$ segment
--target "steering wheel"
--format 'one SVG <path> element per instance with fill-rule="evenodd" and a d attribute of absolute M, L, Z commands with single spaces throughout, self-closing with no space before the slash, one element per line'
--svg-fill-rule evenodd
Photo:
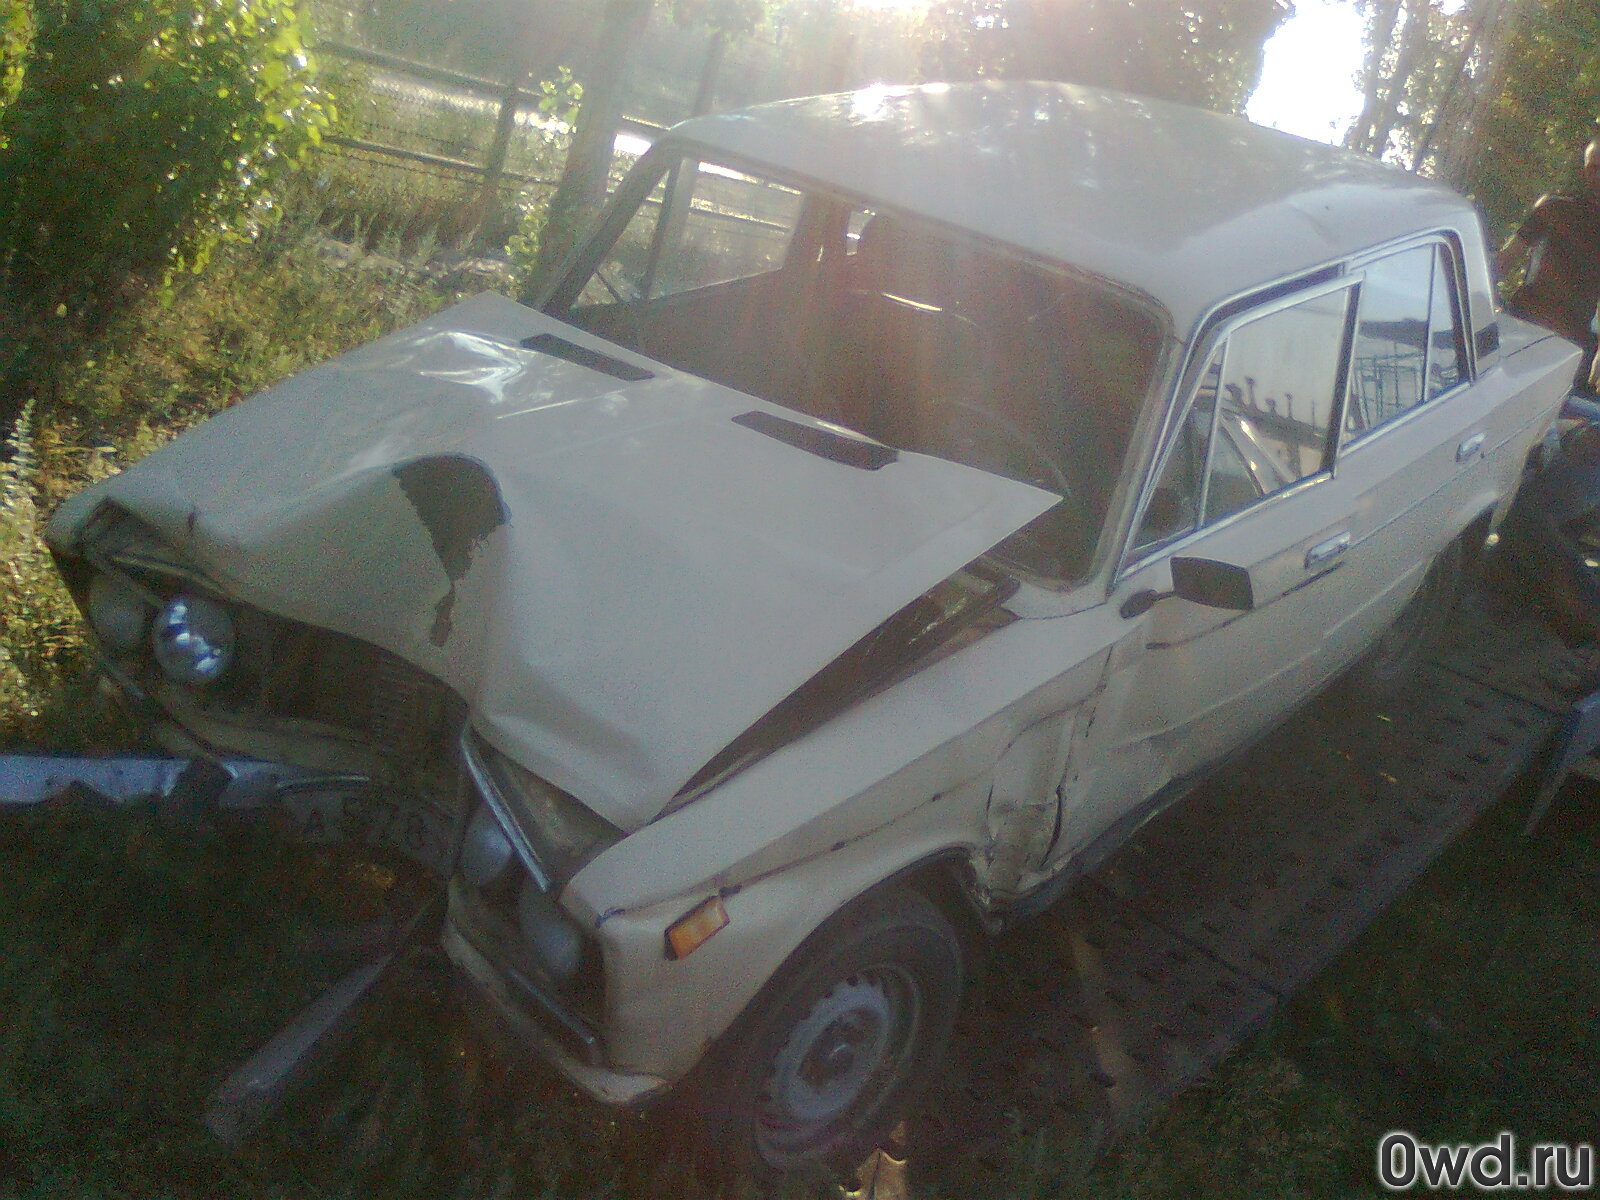
<path fill-rule="evenodd" d="M 1024 481 L 1059 494 L 1069 502 L 1075 501 L 1073 484 L 1063 469 L 1046 450 L 1034 435 L 991 407 L 967 399 L 949 399 L 940 405 L 947 415 L 943 428 L 950 448 L 959 452 L 950 456 L 959 461 L 1016 478 L 1019 474 Z M 999 437 L 995 440 L 1006 448 L 1025 451 L 1028 469 L 1019 472 L 997 467 L 1011 468 L 1010 459 L 984 453 L 977 447 L 974 435 L 985 432 Z"/>
<path fill-rule="evenodd" d="M 1094 523 L 1065 470 L 1045 449 L 1035 436 L 993 408 L 968 400 L 950 400 L 944 405 L 951 417 L 945 428 L 961 443 L 949 457 L 980 468 L 993 470 L 998 456 L 985 453 L 971 444 L 973 435 L 992 437 L 1003 448 L 1025 452 L 1026 464 L 1019 470 L 1003 459 L 997 474 L 1019 479 L 1061 496 L 1061 502 L 1011 535 L 1004 544 L 1012 549 L 1006 557 L 1033 571 L 1050 576 L 1070 573 L 1085 565 L 1092 545 Z"/>

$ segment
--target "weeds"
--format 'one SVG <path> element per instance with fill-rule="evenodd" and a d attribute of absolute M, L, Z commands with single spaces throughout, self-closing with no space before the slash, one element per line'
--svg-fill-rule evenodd
<path fill-rule="evenodd" d="M 139 458 L 198 421 L 302 368 L 423 318 L 452 297 L 416 263 L 383 259 L 377 271 L 360 251 L 331 246 L 302 208 L 248 245 L 225 247 L 204 274 L 181 282 L 169 304 L 152 297 L 138 303 L 91 349 L 62 370 L 50 421 L 42 422 L 32 401 L 6 436 L 0 477 L 0 748 L 112 749 L 127 746 L 135 734 L 128 725 L 96 703 L 92 657 L 83 640 L 80 615 L 54 570 L 42 537 L 44 519 L 64 497 Z"/>
<path fill-rule="evenodd" d="M 480 175 L 348 147 L 320 156 L 313 180 L 320 223 L 337 237 L 379 251 L 382 239 L 395 239 L 408 255 L 429 236 L 450 248 L 499 247 L 519 232 L 519 212 L 545 195 L 558 174 L 568 135 L 556 111 L 574 85 L 565 74 L 559 82 L 541 85 L 545 99 L 537 112 L 523 111 L 508 143 L 505 170 L 547 182 L 523 185 L 507 180 L 485 208 Z M 339 99 L 342 134 L 358 139 L 482 165 L 488 160 L 499 101 L 449 95 L 432 88 L 416 89 L 398 80 L 374 80 L 372 69 L 344 62 L 329 72 L 329 85 Z"/>
<path fill-rule="evenodd" d="M 35 406 L 31 400 L 25 403 L 16 423 L 4 440 L 4 461 L 0 461 L 0 579 L 5 580 L 0 602 L 0 722 L 23 730 L 36 724 L 50 705 L 53 686 L 58 679 L 78 671 L 83 657 L 83 645 L 75 608 L 54 570 L 42 541 L 35 492 L 41 473 L 39 446 L 41 440 L 34 427 Z"/>

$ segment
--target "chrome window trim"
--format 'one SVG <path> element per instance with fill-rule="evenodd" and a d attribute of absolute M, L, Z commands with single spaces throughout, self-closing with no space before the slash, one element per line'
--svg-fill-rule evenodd
<path fill-rule="evenodd" d="M 1470 308 L 1470 287 L 1465 272 L 1465 257 L 1459 233 L 1449 226 L 1415 234 L 1366 251 L 1351 260 L 1353 270 L 1360 270 L 1372 262 L 1425 245 L 1443 245 L 1451 265 L 1450 273 L 1456 301 L 1455 314 L 1461 323 L 1467 367 L 1463 383 L 1478 379 L 1476 341 Z"/>
<path fill-rule="evenodd" d="M 1446 400 L 1477 380 L 1475 348 L 1460 264 L 1461 258 L 1453 238 L 1442 231 L 1391 245 L 1381 252 L 1362 256 L 1360 269 L 1390 256 L 1429 246 L 1443 248 L 1450 265 L 1449 276 L 1453 316 L 1459 322 L 1464 342 L 1466 366 L 1461 379 L 1453 386 L 1412 406 L 1402 413 L 1378 425 L 1362 431 L 1346 440 L 1347 431 L 1341 421 L 1336 461 L 1349 451 L 1354 451 L 1371 443 L 1373 439 L 1412 420 L 1418 413 Z M 1430 325 L 1430 340 L 1425 354 L 1422 384 L 1426 390 L 1428 369 L 1434 360 Z M 1361 300 L 1358 295 L 1356 319 L 1359 326 Z M 1433 296 L 1430 290 L 1430 310 Z"/>
<path fill-rule="evenodd" d="M 1134 515 L 1125 532 L 1118 570 L 1113 574 L 1112 589 L 1156 559 L 1167 555 L 1204 533 L 1227 527 L 1240 517 L 1287 497 L 1300 494 L 1312 485 L 1332 477 L 1339 449 L 1336 439 L 1324 468 L 1268 495 L 1237 511 L 1208 524 L 1204 519 L 1204 503 L 1209 492 L 1212 445 L 1222 406 L 1214 406 L 1199 510 L 1194 527 L 1177 537 L 1136 548 L 1133 543 L 1150 500 L 1175 444 L 1178 432 L 1193 404 L 1200 380 L 1215 353 L 1240 327 L 1306 302 L 1344 290 L 1356 290 L 1364 277 L 1359 271 L 1346 271 L 1220 318 L 1210 317 L 1210 327 L 1192 343 L 1178 380 L 1182 401 L 1170 408 L 1162 433 L 1160 450 L 1142 481 Z M 1345 401 L 1348 393 L 1351 319 L 1347 312 L 1342 372 L 1343 394 L 1336 396 L 1335 428 L 1342 428 Z M 1237 307 L 1247 299 L 1236 298 L 1216 307 L 1214 313 Z M 1255 295 L 1285 285 L 1281 283 L 1256 290 Z M 1223 348 L 1223 368 L 1226 372 L 1227 348 Z"/>
<path fill-rule="evenodd" d="M 1476 341 L 1460 233 L 1452 226 L 1435 226 L 1365 249 L 1356 255 L 1327 262 L 1271 280 L 1215 303 L 1195 326 L 1199 333 L 1188 344 L 1171 393 L 1182 400 L 1169 402 L 1158 438 L 1158 452 L 1149 460 L 1130 515 L 1122 530 L 1107 591 L 1108 597 L 1131 575 L 1160 555 L 1186 543 L 1203 529 L 1221 527 L 1200 525 L 1181 537 L 1154 544 L 1144 554 L 1135 549 L 1134 540 L 1156 482 L 1165 466 L 1176 429 L 1186 415 L 1197 380 L 1194 375 L 1214 352 L 1216 342 L 1242 318 L 1267 314 L 1276 307 L 1314 296 L 1319 288 L 1359 284 L 1365 264 L 1415 245 L 1440 241 L 1448 247 L 1459 305 L 1458 314 L 1466 340 L 1467 369 L 1462 386 L 1479 378 Z M 1327 275 L 1332 276 L 1250 308 L 1251 298 L 1292 287 L 1296 281 Z M 1344 449 L 1342 409 L 1332 466 L 1334 470 Z M 1260 501 L 1264 504 L 1299 490 L 1299 484 Z M 1346 392 L 1348 388 L 1351 346 L 1346 346 Z"/>

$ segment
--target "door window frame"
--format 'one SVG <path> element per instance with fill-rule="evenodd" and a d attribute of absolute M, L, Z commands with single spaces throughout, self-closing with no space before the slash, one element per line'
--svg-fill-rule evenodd
<path fill-rule="evenodd" d="M 1459 328 L 1458 356 L 1463 365 L 1461 376 L 1453 385 L 1432 396 L 1427 396 L 1428 370 L 1433 360 L 1431 323 L 1429 327 L 1429 344 L 1423 366 L 1422 389 L 1425 398 L 1389 419 L 1369 428 L 1353 432 L 1340 425 L 1337 456 L 1341 457 L 1346 451 L 1370 444 L 1377 438 L 1414 420 L 1418 414 L 1448 400 L 1478 380 L 1478 366 L 1460 244 L 1453 231 L 1442 230 L 1392 243 L 1362 255 L 1353 262 L 1351 276 L 1364 279 L 1366 268 L 1381 260 L 1421 248 L 1434 248 L 1436 257 L 1441 247 L 1449 270 L 1434 275 L 1435 285 L 1440 276 L 1445 276 L 1452 317 L 1452 331 Z M 1358 293 L 1356 317 L 1359 326 L 1361 297 Z M 1430 323 L 1433 297 L 1430 291 Z"/>
<path fill-rule="evenodd" d="M 1339 447 L 1337 437 L 1342 424 L 1348 396 L 1355 313 L 1358 309 L 1360 272 L 1329 273 L 1325 271 L 1301 283 L 1292 282 L 1218 307 L 1187 354 L 1176 391 L 1182 402 L 1170 406 L 1162 431 L 1160 450 L 1145 473 L 1132 519 L 1125 532 L 1113 586 L 1151 562 L 1167 556 L 1199 536 L 1224 527 L 1269 505 L 1302 493 L 1332 477 Z M 1333 424 L 1322 468 L 1235 511 L 1207 523 L 1202 506 L 1193 525 L 1184 532 L 1139 547 L 1134 543 L 1156 488 L 1179 439 L 1210 363 L 1221 349 L 1226 373 L 1227 343 L 1234 332 L 1244 326 L 1312 300 L 1341 292 L 1350 292 L 1334 389 Z M 1201 502 L 1209 489 L 1212 456 L 1222 405 L 1214 403 L 1207 443 Z"/>
<path fill-rule="evenodd" d="M 1149 462 L 1119 548 L 1111 588 L 1147 565 L 1182 548 L 1196 537 L 1333 477 L 1346 450 L 1372 444 L 1377 436 L 1411 422 L 1417 414 L 1460 393 L 1479 379 L 1478 353 L 1460 236 L 1451 228 L 1439 228 L 1410 235 L 1373 248 L 1350 259 L 1273 283 L 1216 305 L 1199 324 L 1200 332 L 1188 347 L 1172 393 L 1182 400 L 1168 405 L 1160 433 L 1158 452 Z M 1223 342 L 1242 324 L 1343 288 L 1356 288 L 1348 313 L 1333 430 L 1333 445 L 1326 468 L 1212 523 L 1205 523 L 1203 509 L 1187 532 L 1140 547 L 1134 543 L 1153 495 L 1193 404 L 1204 373 Z M 1354 342 L 1360 310 L 1360 288 L 1365 279 L 1365 268 L 1373 262 L 1421 246 L 1443 246 L 1453 318 L 1461 332 L 1460 354 L 1465 366 L 1458 383 L 1378 426 L 1351 437 L 1343 426 L 1353 368 Z M 1211 444 L 1208 440 L 1206 468 L 1209 482 Z M 1221 406 L 1212 415 L 1212 439 Z"/>

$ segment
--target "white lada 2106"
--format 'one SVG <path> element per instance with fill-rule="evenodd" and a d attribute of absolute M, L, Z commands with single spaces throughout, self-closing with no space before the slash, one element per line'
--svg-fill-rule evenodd
<path fill-rule="evenodd" d="M 319 786 L 417 812 L 450 875 L 442 942 L 474 991 L 580 1087 L 609 1103 L 633 1103 L 683 1082 L 727 1161 L 778 1171 L 850 1159 L 882 1136 L 938 1064 L 976 939 L 1038 909 L 1163 805 L 1328 684 L 1377 695 L 1398 683 L 1510 498 L 1567 389 L 1575 348 L 1495 310 L 1478 217 L 1461 196 L 1377 163 L 1214 114 L 1061 84 L 882 88 L 778 103 L 680 124 L 641 158 L 591 237 L 531 305 L 487 293 L 271 388 L 61 506 L 48 537 L 116 678 L 141 699 L 174 747 L 297 764 L 296 803 Z"/>

